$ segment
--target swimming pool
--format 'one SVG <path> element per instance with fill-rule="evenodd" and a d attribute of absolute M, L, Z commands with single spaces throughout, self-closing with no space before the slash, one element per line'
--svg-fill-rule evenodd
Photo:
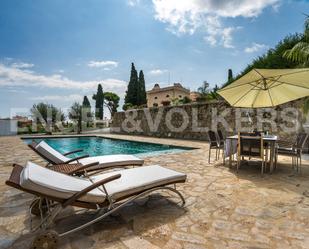
<path fill-rule="evenodd" d="M 83 152 L 75 154 L 79 155 L 87 154 L 91 156 L 107 155 L 118 154 L 126 154 L 137 155 L 141 157 L 164 154 L 167 153 L 174 153 L 181 152 L 194 149 L 195 148 L 173 146 L 160 144 L 140 142 L 99 137 L 87 137 L 76 137 L 54 138 L 38 138 L 32 139 L 28 138 L 23 140 L 28 144 L 33 140 L 37 142 L 43 140 L 47 143 L 52 147 L 62 153 L 79 149 L 83 149 Z"/>

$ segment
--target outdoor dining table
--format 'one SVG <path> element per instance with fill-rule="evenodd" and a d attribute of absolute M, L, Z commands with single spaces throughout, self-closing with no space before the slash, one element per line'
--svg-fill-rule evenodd
<path fill-rule="evenodd" d="M 272 173 L 274 168 L 275 148 L 278 140 L 278 136 L 274 135 L 264 135 L 263 137 L 263 141 L 269 145 L 270 151 L 270 173 Z M 226 137 L 226 148 L 225 150 L 226 154 L 224 154 L 229 156 L 229 165 L 231 168 L 232 160 L 232 155 L 236 153 L 237 153 L 237 149 L 238 135 L 234 135 L 232 136 Z M 256 137 L 252 137 L 252 139 L 256 139 Z"/>

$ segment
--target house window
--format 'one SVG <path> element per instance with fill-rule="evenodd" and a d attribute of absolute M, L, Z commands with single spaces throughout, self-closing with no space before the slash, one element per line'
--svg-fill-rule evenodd
<path fill-rule="evenodd" d="M 182 95 L 179 95 L 179 98 L 182 98 Z"/>
<path fill-rule="evenodd" d="M 154 102 L 153 107 L 158 107 L 158 105 L 159 104 L 155 103 Z"/>
<path fill-rule="evenodd" d="M 157 99 L 157 97 L 154 97 L 154 99 Z"/>
<path fill-rule="evenodd" d="M 166 98 L 169 98 L 171 96 L 167 95 L 166 94 Z"/>

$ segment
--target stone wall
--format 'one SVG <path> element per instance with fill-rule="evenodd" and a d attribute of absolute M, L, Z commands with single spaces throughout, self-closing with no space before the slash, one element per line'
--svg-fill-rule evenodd
<path fill-rule="evenodd" d="M 132 110 L 125 112 L 117 112 L 113 118 L 111 129 L 113 133 L 142 135 L 160 137 L 165 137 L 185 139 L 207 140 L 207 133 L 208 129 L 214 130 L 219 129 L 223 129 L 226 134 L 231 134 L 237 131 L 252 131 L 253 129 L 267 131 L 278 134 L 282 137 L 287 137 L 294 136 L 297 132 L 302 131 L 305 118 L 302 111 L 303 99 L 272 108 L 249 109 L 241 108 L 232 108 L 226 102 L 198 103 L 185 105 L 143 109 L 139 110 Z M 248 111 L 250 113 L 251 123 L 248 117 Z"/>

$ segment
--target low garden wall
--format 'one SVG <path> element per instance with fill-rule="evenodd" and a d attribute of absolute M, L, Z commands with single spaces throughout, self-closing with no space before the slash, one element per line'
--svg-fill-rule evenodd
<path fill-rule="evenodd" d="M 209 129 L 213 130 L 220 129 L 224 130 L 226 134 L 231 134 L 237 131 L 251 131 L 256 130 L 279 134 L 282 137 L 287 137 L 294 136 L 296 133 L 307 129 L 305 116 L 302 110 L 303 100 L 298 100 L 272 108 L 247 109 L 245 108 L 233 108 L 223 101 L 210 103 L 197 103 L 178 106 L 173 106 L 154 108 L 149 108 L 116 113 L 111 124 L 111 133 L 130 134 L 160 137 L 164 137 L 185 139 L 208 140 L 207 133 Z"/>

